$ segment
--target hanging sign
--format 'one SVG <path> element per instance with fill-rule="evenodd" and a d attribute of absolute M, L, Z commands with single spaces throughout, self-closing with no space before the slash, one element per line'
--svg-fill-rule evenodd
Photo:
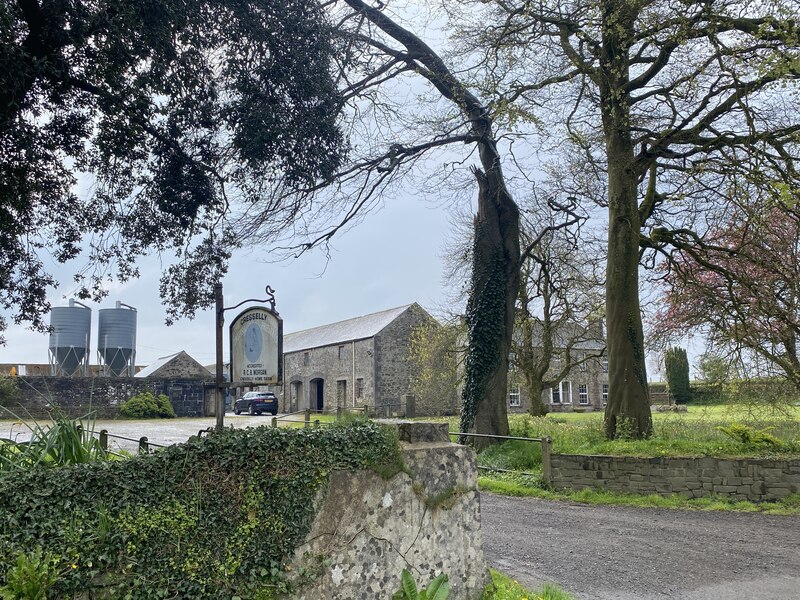
<path fill-rule="evenodd" d="M 282 384 L 283 321 L 274 310 L 266 307 L 253 307 L 245 310 L 235 317 L 230 326 L 231 381 L 238 382 L 260 384 Z"/>

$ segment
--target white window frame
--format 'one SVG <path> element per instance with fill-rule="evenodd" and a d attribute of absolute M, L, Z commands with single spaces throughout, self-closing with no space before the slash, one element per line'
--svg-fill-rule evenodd
<path fill-rule="evenodd" d="M 578 367 L 580 372 L 586 372 L 588 368 L 587 361 L 587 353 L 584 351 L 579 354 L 579 359 L 580 361 Z"/>
<path fill-rule="evenodd" d="M 551 404 L 572 404 L 572 381 L 560 381 L 555 388 L 551 387 L 550 390 L 551 400 Z M 557 396 L 559 400 L 555 400 Z"/>
<path fill-rule="evenodd" d="M 589 401 L 588 384 L 579 384 L 578 388 L 579 404 L 584 405 L 588 405 Z"/>
<path fill-rule="evenodd" d="M 560 389 L 560 382 L 555 388 L 551 387 L 550 390 L 550 397 L 551 395 L 550 402 L 552 404 L 561 404 Z"/>
<path fill-rule="evenodd" d="M 603 384 L 602 385 L 602 400 L 604 405 L 608 403 L 608 398 L 609 384 L 605 383 Z"/>
<path fill-rule="evenodd" d="M 601 357 L 601 362 L 602 372 L 604 373 L 608 373 L 609 366 L 608 363 L 608 357 L 609 356 L 605 355 Z"/>
<path fill-rule="evenodd" d="M 508 396 L 509 407 L 521 407 L 520 390 L 520 385 L 515 386 L 510 386 Z"/>
<path fill-rule="evenodd" d="M 561 400 L 562 404 L 572 404 L 573 395 L 572 392 L 572 381 L 560 381 L 561 391 Z"/>

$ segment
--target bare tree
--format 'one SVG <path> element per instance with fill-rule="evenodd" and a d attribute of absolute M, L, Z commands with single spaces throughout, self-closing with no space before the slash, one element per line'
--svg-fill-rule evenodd
<path fill-rule="evenodd" d="M 514 340 L 515 366 L 523 377 L 531 415 L 544 416 L 549 408 L 542 400 L 542 391 L 559 383 L 575 368 L 600 357 L 604 352 L 602 330 L 602 278 L 597 277 L 596 261 L 591 255 L 588 241 L 580 238 L 581 226 L 588 216 L 580 213 L 575 198 L 569 198 L 566 203 L 559 203 L 550 197 L 544 207 L 539 206 L 537 210 L 525 210 L 522 231 L 522 274 L 517 311 L 517 330 Z M 587 344 L 593 348 L 581 351 Z"/>
<path fill-rule="evenodd" d="M 652 260 L 651 247 L 670 242 L 676 231 L 695 228 L 707 206 L 725 201 L 730 178 L 768 171 L 786 186 L 797 187 L 797 120 L 798 28 L 794 3 L 787 0 L 705 0 L 694 2 L 665 0 L 462 0 L 453 16 L 460 23 L 463 55 L 474 57 L 474 77 L 497 96 L 495 118 L 499 124 L 525 121 L 546 127 L 543 149 L 560 153 L 561 159 L 551 164 L 555 182 L 573 195 L 590 198 L 608 210 L 608 243 L 606 285 L 606 308 L 610 395 L 605 417 L 606 434 L 614 438 L 620 420 L 635 437 L 652 433 L 639 294 L 639 259 Z"/>
<path fill-rule="evenodd" d="M 353 225 L 393 188 L 410 176 L 423 157 L 428 159 L 439 149 L 457 144 L 476 154 L 478 166 L 471 167 L 478 190 L 471 289 L 466 316 L 468 339 L 461 416 L 462 431 L 503 435 L 508 433 L 506 398 L 508 362 L 519 283 L 519 211 L 506 184 L 502 160 L 488 107 L 455 73 L 434 50 L 408 28 L 381 3 L 374 6 L 360 0 L 345 0 L 330 3 L 341 10 L 338 30 L 341 47 L 340 83 L 350 112 L 351 138 L 358 142 L 350 161 L 339 172 L 298 192 L 276 186 L 267 201 L 247 207 L 238 221 L 253 241 L 284 242 L 283 250 L 294 254 L 329 242 L 334 235 Z M 407 84 L 410 79 L 426 83 L 433 96 L 429 106 L 421 101 L 410 116 L 403 100 L 391 94 L 400 83 Z"/>

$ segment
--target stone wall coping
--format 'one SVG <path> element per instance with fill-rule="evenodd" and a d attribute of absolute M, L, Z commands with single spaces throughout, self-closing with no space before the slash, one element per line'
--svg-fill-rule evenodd
<path fill-rule="evenodd" d="M 378 419 L 377 422 L 389 426 L 397 427 L 400 441 L 414 444 L 417 443 L 445 442 L 450 443 L 449 432 L 449 427 L 447 423 L 439 423 L 419 421 L 413 421 L 402 419 Z"/>
<path fill-rule="evenodd" d="M 655 457 L 651 456 L 609 455 L 560 454 L 555 452 L 551 458 L 556 459 L 560 457 L 581 459 L 614 460 L 620 462 L 635 462 L 640 463 L 644 461 L 651 462 L 674 461 L 682 460 L 697 461 L 711 459 L 716 461 L 739 462 L 744 461 L 751 464 L 768 465 L 772 465 L 776 463 L 787 463 L 793 466 L 800 465 L 800 458 L 794 458 L 734 457 L 702 456 L 665 456 Z"/>

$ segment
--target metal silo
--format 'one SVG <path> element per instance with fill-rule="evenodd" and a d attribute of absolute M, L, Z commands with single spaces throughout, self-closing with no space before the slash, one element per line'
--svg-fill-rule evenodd
<path fill-rule="evenodd" d="M 117 301 L 115 309 L 101 309 L 99 313 L 98 336 L 98 359 L 106 375 L 133 377 L 135 370 L 135 358 L 137 315 L 136 309 Z"/>
<path fill-rule="evenodd" d="M 89 346 L 91 327 L 91 309 L 77 301 L 70 299 L 68 307 L 55 307 L 51 309 L 50 321 L 51 331 L 49 338 L 49 351 L 51 374 L 56 375 L 71 376 L 77 372 L 85 376 L 88 372 Z"/>

